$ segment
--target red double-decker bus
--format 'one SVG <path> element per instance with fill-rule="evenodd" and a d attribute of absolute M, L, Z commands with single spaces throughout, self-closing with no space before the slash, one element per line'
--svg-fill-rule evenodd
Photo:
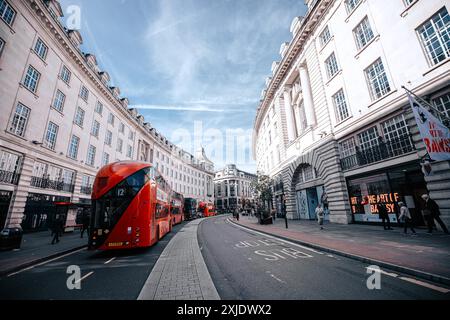
<path fill-rule="evenodd" d="M 200 212 L 203 217 L 207 217 L 214 216 L 216 215 L 215 210 L 215 208 L 213 204 L 204 202 L 200 202 L 198 207 L 198 211 Z"/>
<path fill-rule="evenodd" d="M 151 246 L 172 229 L 172 224 L 170 210 L 170 195 L 171 191 L 167 183 L 159 173 L 151 164 L 139 162 L 125 161 L 110 164 L 101 168 L 94 181 L 92 195 L 92 212 L 90 228 L 89 248 L 102 250 L 135 248 Z"/>
<path fill-rule="evenodd" d="M 173 226 L 180 223 L 185 220 L 184 219 L 184 199 L 183 195 L 177 192 L 173 191 L 172 190 L 171 199 L 171 213 Z"/>

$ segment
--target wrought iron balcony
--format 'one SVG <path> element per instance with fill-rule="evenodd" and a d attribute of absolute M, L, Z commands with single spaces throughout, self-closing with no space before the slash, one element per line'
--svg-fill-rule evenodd
<path fill-rule="evenodd" d="M 355 147 L 355 153 L 349 156 L 340 159 L 342 170 L 349 170 L 361 166 L 377 162 L 409 153 L 415 150 L 415 148 L 410 136 L 404 135 L 397 139 L 393 139 L 386 142 L 380 140 L 379 144 L 371 148 L 361 149 L 361 150 L 357 147 Z"/>
<path fill-rule="evenodd" d="M 13 184 L 17 185 L 19 180 L 20 175 L 16 172 L 14 170 L 14 172 L 2 170 L 0 170 L 0 182 L 5 183 Z"/>
<path fill-rule="evenodd" d="M 90 186 L 81 186 L 80 192 L 83 194 L 88 194 L 89 196 L 92 192 L 92 187 Z"/>
<path fill-rule="evenodd" d="M 37 177 L 32 177 L 31 180 L 31 186 L 44 189 L 50 189 L 67 192 L 71 192 L 71 194 L 74 190 L 74 184 L 69 184 L 62 181 L 56 180 L 51 180 L 47 178 Z"/>

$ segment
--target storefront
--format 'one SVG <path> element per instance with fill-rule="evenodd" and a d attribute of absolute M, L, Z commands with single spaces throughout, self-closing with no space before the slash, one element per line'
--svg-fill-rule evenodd
<path fill-rule="evenodd" d="M 386 206 L 391 221 L 396 222 L 399 214 L 398 202 L 403 201 L 410 210 L 415 226 L 425 225 L 421 212 L 421 208 L 422 204 L 421 195 L 428 192 L 426 188 L 426 184 L 419 163 L 412 163 L 376 172 L 372 172 L 362 176 L 352 177 L 347 179 L 347 184 L 352 214 L 352 221 L 355 223 L 377 223 L 382 222 L 378 215 L 377 204 L 381 203 Z"/>
<path fill-rule="evenodd" d="M 10 204 L 12 196 L 12 191 L 8 191 L 0 190 L 0 231 L 4 228 L 6 221 Z"/>

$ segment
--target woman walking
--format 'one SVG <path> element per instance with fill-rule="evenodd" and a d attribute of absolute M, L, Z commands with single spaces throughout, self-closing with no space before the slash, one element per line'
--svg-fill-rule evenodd
<path fill-rule="evenodd" d="M 412 224 L 412 218 L 409 210 L 403 202 L 399 202 L 398 204 L 400 207 L 400 215 L 398 219 L 400 222 L 403 217 L 404 221 L 404 233 L 407 234 L 407 231 L 408 225 L 411 230 L 413 234 L 416 234 Z"/>

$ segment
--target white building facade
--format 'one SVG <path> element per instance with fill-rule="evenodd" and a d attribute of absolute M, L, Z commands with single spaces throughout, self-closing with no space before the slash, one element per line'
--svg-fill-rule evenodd
<path fill-rule="evenodd" d="M 174 145 L 159 133 L 135 110 L 128 107 L 128 99 L 120 97 L 120 89 L 109 84 L 110 78 L 107 72 L 99 69 L 95 56 L 81 52 L 82 37 L 78 30 L 66 30 L 60 22 L 63 13 L 58 1 L 26 0 L 10 1 L 0 0 L 0 134 L 0 228 L 21 226 L 26 231 L 45 229 L 47 221 L 56 212 L 66 214 L 68 222 L 74 223 L 73 217 L 80 208 L 89 209 L 92 183 L 99 168 L 110 162 L 126 160 L 138 160 L 153 163 L 163 175 L 175 191 L 199 200 L 213 202 L 214 188 L 213 184 L 214 166 L 206 157 L 203 148 L 194 156 Z"/>
<path fill-rule="evenodd" d="M 255 188 L 257 180 L 257 175 L 240 170 L 233 163 L 225 166 L 222 170 L 216 172 L 214 180 L 215 194 L 215 207 L 220 210 L 240 208 L 244 206 L 248 203 L 253 203 L 255 199 Z"/>
<path fill-rule="evenodd" d="M 288 217 L 292 219 L 315 219 L 314 209 L 320 201 L 327 203 L 330 215 L 326 217 L 337 223 L 378 222 L 376 203 L 387 204 L 392 219 L 396 222 L 397 202 L 401 200 L 407 203 L 417 224 L 423 224 L 420 195 L 427 192 L 439 204 L 444 222 L 450 223 L 450 162 L 432 162 L 432 175 L 423 176 L 421 163 L 426 156 L 426 151 L 415 123 L 404 86 L 428 102 L 444 122 L 450 115 L 450 1 L 442 0 L 320 0 L 306 2 L 308 9 L 305 17 L 296 17 L 291 25 L 292 39 L 280 47 L 280 61 L 272 64 L 272 74 L 266 81 L 254 125 L 253 150 L 258 170 L 274 178 L 276 210 L 281 210 L 281 203 L 285 200 Z"/>

